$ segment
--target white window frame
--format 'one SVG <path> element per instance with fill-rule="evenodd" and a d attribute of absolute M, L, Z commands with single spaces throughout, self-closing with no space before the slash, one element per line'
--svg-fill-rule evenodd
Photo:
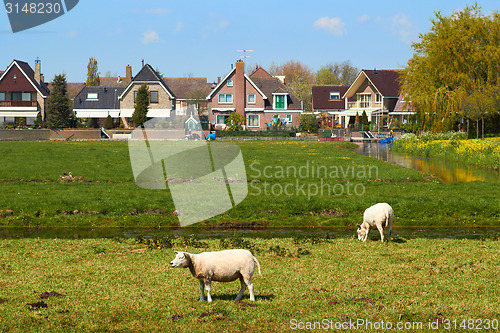
<path fill-rule="evenodd" d="M 340 100 L 340 92 L 330 92 L 330 100 Z M 335 97 L 337 98 L 334 98 Z"/>
<path fill-rule="evenodd" d="M 293 118 L 293 115 L 291 114 L 286 114 L 285 117 L 286 120 L 287 118 L 288 123 L 291 123 Z"/>
<path fill-rule="evenodd" d="M 248 104 L 256 104 L 256 95 L 254 94 L 248 94 L 247 96 L 247 100 Z M 253 101 L 250 101 L 250 96 L 253 96 Z"/>
<path fill-rule="evenodd" d="M 228 80 L 227 83 L 228 88 L 229 87 L 233 87 L 233 80 Z"/>
<path fill-rule="evenodd" d="M 376 96 L 376 103 L 381 103 L 383 99 L 382 95 L 379 93 L 377 93 Z"/>
<path fill-rule="evenodd" d="M 218 103 L 221 104 L 231 104 L 233 103 L 233 99 L 232 94 L 219 94 L 218 97 Z M 230 101 L 228 101 L 228 96 L 230 96 Z M 222 98 L 225 101 L 221 101 Z"/>
<path fill-rule="evenodd" d="M 86 100 L 89 101 L 98 101 L 98 93 L 87 93 L 87 97 Z"/>
<path fill-rule="evenodd" d="M 357 96 L 357 103 L 359 108 L 369 108 L 371 105 L 371 94 L 369 93 L 358 93 Z"/>
<path fill-rule="evenodd" d="M 248 118 L 247 121 L 248 127 L 260 127 L 260 115 L 250 114 L 249 116 L 248 114 Z M 250 125 L 250 117 L 257 117 L 257 125 Z"/>

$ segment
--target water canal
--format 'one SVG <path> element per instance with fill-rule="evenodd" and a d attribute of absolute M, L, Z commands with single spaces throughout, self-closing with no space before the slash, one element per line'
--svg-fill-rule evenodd
<path fill-rule="evenodd" d="M 439 177 L 445 183 L 462 182 L 481 181 L 492 182 L 500 182 L 500 172 L 495 170 L 480 168 L 455 161 L 451 161 L 442 159 L 423 157 L 417 157 L 402 153 L 393 152 L 389 145 L 374 143 L 362 143 L 355 151 L 359 153 L 391 163 L 395 163 L 407 168 L 412 168 L 427 173 L 433 174 Z"/>

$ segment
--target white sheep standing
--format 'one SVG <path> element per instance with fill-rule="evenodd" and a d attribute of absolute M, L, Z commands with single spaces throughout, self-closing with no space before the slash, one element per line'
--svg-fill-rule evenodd
<path fill-rule="evenodd" d="M 171 267 L 179 267 L 188 268 L 193 276 L 199 280 L 200 288 L 200 301 L 204 301 L 204 289 L 206 286 L 208 303 L 212 301 L 211 294 L 211 281 L 226 282 L 232 282 L 239 278 L 241 284 L 241 288 L 235 300 L 241 300 L 243 296 L 246 286 L 248 286 L 251 301 L 255 300 L 254 296 L 253 285 L 251 279 L 255 269 L 255 264 L 257 264 L 259 271 L 259 275 L 261 274 L 259 262 L 250 251 L 242 249 L 227 250 L 211 252 L 205 252 L 198 254 L 194 254 L 186 252 L 179 252 L 175 251 L 176 255 L 175 259 L 170 263 Z"/>
<path fill-rule="evenodd" d="M 363 216 L 363 223 L 357 226 L 358 239 L 361 241 L 366 241 L 369 231 L 373 229 L 378 229 L 380 233 L 382 243 L 384 240 L 384 228 L 389 227 L 389 233 L 388 240 L 390 241 L 391 238 L 392 228 L 394 221 L 394 211 L 390 205 L 386 203 L 378 203 L 366 209 Z"/>

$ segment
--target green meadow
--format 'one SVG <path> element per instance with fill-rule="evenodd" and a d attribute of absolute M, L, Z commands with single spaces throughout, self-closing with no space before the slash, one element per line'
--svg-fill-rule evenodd
<path fill-rule="evenodd" d="M 498 195 L 498 183 L 479 182 L 463 183 L 443 183 L 434 176 L 380 161 L 353 152 L 354 144 L 334 142 L 279 141 L 238 141 L 245 162 L 249 194 L 236 208 L 194 226 L 258 224 L 264 226 L 302 226 L 353 227 L 361 221 L 364 209 L 377 202 L 389 202 L 396 212 L 396 226 L 485 226 L 500 225 L 500 200 Z M 36 226 L 45 227 L 61 226 L 98 227 L 121 226 L 178 226 L 178 220 L 174 213 L 175 208 L 168 190 L 146 190 L 135 185 L 129 158 L 127 142 L 0 142 L 0 225 L 8 227 Z M 61 176 L 70 172 L 74 178 L 71 182 L 64 181 Z"/>
<path fill-rule="evenodd" d="M 365 243 L 349 238 L 330 239 L 315 237 L 271 239 L 253 238 L 208 239 L 176 238 L 164 242 L 159 250 L 133 239 L 89 239 L 85 240 L 41 239 L 0 240 L 0 332 L 269 332 L 302 331 L 306 327 L 334 331 L 337 325 L 345 325 L 343 331 L 381 331 L 381 327 L 400 327 L 409 332 L 454 331 L 471 330 L 499 331 L 500 289 L 498 283 L 498 264 L 500 260 L 500 244 L 498 237 L 479 240 L 427 239 L 423 238 L 411 239 L 397 238 L 384 245 L 374 237 Z M 251 303 L 247 290 L 241 302 L 234 302 L 240 282 L 212 283 L 212 303 L 200 302 L 198 281 L 192 277 L 188 269 L 170 268 L 168 264 L 174 257 L 173 249 L 195 253 L 222 249 L 228 246 L 249 247 L 260 262 L 262 275 L 254 274 L 253 279 L 256 301 Z"/>
<path fill-rule="evenodd" d="M 497 183 L 480 182 L 462 183 L 443 183 L 435 176 L 383 162 L 352 152 L 355 145 L 347 143 L 288 141 L 238 141 L 245 162 L 249 194 L 241 203 L 229 211 L 183 230 L 185 235 L 207 229 L 236 227 L 233 235 L 223 238 L 173 235 L 152 237 L 71 239 L 14 237 L 0 240 L 0 332 L 279 332 L 312 329 L 354 331 L 398 329 L 413 332 L 471 330 L 498 331 L 500 290 L 498 282 L 500 248 L 499 235 L 495 232 L 465 239 L 436 239 L 429 236 L 405 238 L 397 233 L 397 227 L 446 227 L 499 226 L 500 208 Z M 123 226 L 146 227 L 179 226 L 169 190 L 145 190 L 134 183 L 126 142 L 103 142 L 0 142 L 0 226 L 4 231 L 21 227 L 37 230 L 54 227 L 85 227 L 91 229 Z M 212 284 L 212 303 L 199 302 L 199 284 L 186 269 L 171 269 L 168 264 L 174 257 L 174 250 L 197 252 L 246 247 L 259 259 L 263 274 L 253 276 L 256 302 L 249 302 L 247 290 L 242 302 L 233 301 L 239 289 L 239 282 Z M 362 243 L 353 237 L 333 238 L 323 227 L 346 227 L 354 231 L 366 207 L 381 201 L 390 202 L 396 213 L 394 239 L 381 244 L 378 233 L 372 231 L 367 242 Z M 319 231 L 283 237 L 271 236 L 273 227 L 290 230 L 296 227 Z M 270 229 L 271 234 L 241 237 L 239 227 Z M 61 178 L 71 172 L 71 180 Z"/>

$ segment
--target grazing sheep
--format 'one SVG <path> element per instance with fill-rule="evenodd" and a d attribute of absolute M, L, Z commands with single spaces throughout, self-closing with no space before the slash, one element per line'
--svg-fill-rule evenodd
<path fill-rule="evenodd" d="M 389 233 L 388 240 L 390 241 L 391 238 L 392 228 L 394 221 L 394 212 L 392 208 L 389 204 L 385 203 L 379 203 L 372 206 L 365 210 L 363 217 L 363 223 L 357 226 L 358 239 L 361 241 L 366 241 L 368 234 L 371 229 L 378 229 L 380 233 L 382 243 L 384 240 L 384 228 L 389 227 Z"/>
<path fill-rule="evenodd" d="M 206 252 L 198 254 L 193 254 L 185 252 L 179 252 L 175 251 L 176 255 L 175 259 L 170 263 L 171 267 L 178 267 L 189 268 L 192 275 L 199 280 L 200 288 L 200 301 L 204 301 L 204 289 L 206 286 L 208 303 L 212 301 L 211 294 L 211 281 L 226 282 L 232 282 L 239 278 L 241 283 L 241 288 L 235 300 L 241 300 L 243 296 L 246 286 L 248 286 L 251 301 L 255 301 L 253 289 L 253 285 L 251 279 L 255 269 L 255 263 L 258 267 L 260 276 L 260 264 L 250 251 L 242 249 L 233 249 L 214 252 Z"/>

